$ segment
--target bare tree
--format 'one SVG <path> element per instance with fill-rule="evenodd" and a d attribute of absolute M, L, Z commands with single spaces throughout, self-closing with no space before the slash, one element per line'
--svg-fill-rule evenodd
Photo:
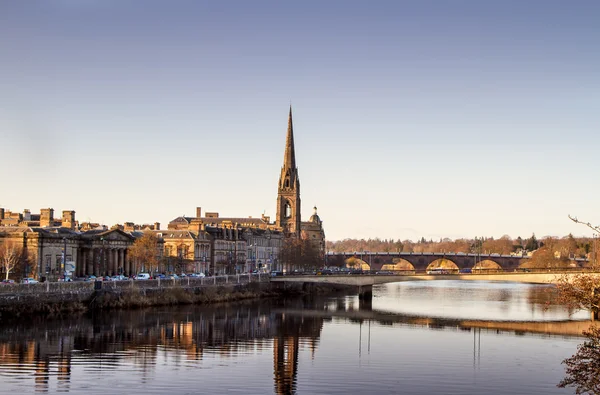
<path fill-rule="evenodd" d="M 570 215 L 568 215 L 569 219 L 576 223 L 585 225 L 586 226 L 596 232 L 600 233 L 600 225 L 598 226 L 591 225 L 591 223 L 578 220 L 577 217 L 573 217 Z"/>
<path fill-rule="evenodd" d="M 566 365 L 567 376 L 557 385 L 561 387 L 574 386 L 576 394 L 600 394 L 600 330 L 599 326 L 592 326 L 589 331 L 583 333 L 588 339 L 578 347 L 577 353 L 562 362 Z M 600 306 L 600 277 L 592 274 L 581 274 L 568 280 L 565 276 L 558 282 L 559 301 L 571 308 L 582 308 L 589 309 L 592 313 L 592 319 L 598 319 L 598 313 Z M 587 222 L 580 221 L 575 217 L 567 216 L 575 223 L 582 224 L 595 231 L 600 233 L 600 226 L 594 226 Z"/>
<path fill-rule="evenodd" d="M 8 280 L 11 271 L 16 268 L 20 261 L 23 255 L 22 246 L 12 241 L 8 241 L 0 244 L 0 267 L 2 267 L 5 273 L 5 279 Z"/>
<path fill-rule="evenodd" d="M 288 271 L 295 270 L 314 270 L 324 265 L 324 258 L 317 247 L 312 244 L 307 238 L 298 238 L 292 237 L 284 239 L 281 252 L 281 259 Z"/>
<path fill-rule="evenodd" d="M 558 279 L 557 285 L 558 293 L 558 302 L 566 306 L 571 310 L 586 309 L 592 311 L 592 319 L 597 319 L 600 306 L 600 277 L 590 274 L 578 274 L 571 277 L 564 275 Z"/>
<path fill-rule="evenodd" d="M 563 388 L 568 386 L 576 388 L 575 394 L 600 394 L 600 328 L 595 326 L 588 331 L 583 333 L 587 339 L 584 343 L 579 345 L 576 354 L 562 362 L 566 365 L 566 370 L 567 376 L 557 386 Z"/>
<path fill-rule="evenodd" d="M 576 223 L 581 224 L 589 228 L 595 232 L 599 234 L 600 234 L 600 225 L 596 225 L 596 226 L 592 225 L 590 222 L 586 222 L 578 220 L 577 217 L 573 217 L 570 215 L 568 215 L 569 219 Z M 596 254 L 592 257 L 592 267 L 597 266 L 598 261 L 598 257 L 599 251 L 595 251 L 592 253 Z"/>
<path fill-rule="evenodd" d="M 131 257 L 138 262 L 144 265 L 144 268 L 151 273 L 158 269 L 159 257 L 159 244 L 157 235 L 150 231 L 146 231 L 142 236 L 135 240 L 130 250 Z"/>

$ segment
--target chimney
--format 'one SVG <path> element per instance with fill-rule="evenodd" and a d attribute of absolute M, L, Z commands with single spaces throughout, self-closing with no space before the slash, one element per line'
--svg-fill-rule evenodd
<path fill-rule="evenodd" d="M 46 209 L 41 209 L 40 212 L 40 226 L 42 227 L 46 227 L 53 226 L 54 224 L 54 219 L 53 217 L 54 211 L 51 207 Z"/>
<path fill-rule="evenodd" d="M 65 228 L 74 229 L 75 225 L 75 211 L 69 210 L 64 210 L 66 211 L 62 211 L 62 220 L 61 227 Z"/>
<path fill-rule="evenodd" d="M 4 219 L 5 217 L 5 210 L 4 208 L 0 208 L 0 220 Z"/>
<path fill-rule="evenodd" d="M 154 225 L 154 230 L 160 230 L 160 224 L 159 222 L 155 222 Z"/>
<path fill-rule="evenodd" d="M 202 212 L 201 207 L 196 207 L 196 218 L 200 218 L 202 217 L 201 212 Z"/>
<path fill-rule="evenodd" d="M 31 221 L 31 213 L 29 209 L 24 209 L 23 214 L 23 220 L 26 221 Z"/>

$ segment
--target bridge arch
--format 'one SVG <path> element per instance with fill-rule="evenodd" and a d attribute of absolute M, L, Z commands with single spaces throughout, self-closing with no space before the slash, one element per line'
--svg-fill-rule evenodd
<path fill-rule="evenodd" d="M 381 268 L 381 270 L 400 271 L 409 271 L 414 272 L 415 268 L 412 263 L 404 259 L 400 258 L 395 258 L 391 261 L 394 263 L 390 264 L 384 264 Z"/>
<path fill-rule="evenodd" d="M 345 260 L 345 265 L 346 267 L 351 269 L 366 270 L 370 270 L 370 267 L 368 263 L 356 257 L 351 257 Z"/>
<path fill-rule="evenodd" d="M 459 272 L 459 268 L 453 261 L 449 259 L 444 257 L 445 258 L 440 258 L 433 261 L 427 266 L 426 271 L 429 272 L 430 270 L 437 269 L 445 269 L 452 273 L 457 273 Z"/>
<path fill-rule="evenodd" d="M 471 269 L 475 272 L 492 272 L 503 271 L 503 268 L 496 262 L 490 259 L 486 259 L 476 263 L 474 267 Z"/>

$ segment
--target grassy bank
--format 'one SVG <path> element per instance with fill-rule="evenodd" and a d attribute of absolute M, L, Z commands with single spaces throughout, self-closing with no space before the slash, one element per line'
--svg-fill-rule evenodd
<path fill-rule="evenodd" d="M 302 295 L 348 294 L 352 290 L 346 286 L 327 284 L 312 284 L 306 288 L 299 284 L 284 286 L 275 285 L 267 282 L 258 283 L 228 284 L 187 288 L 182 286 L 159 288 L 145 288 L 134 286 L 121 289 L 107 289 L 67 294 L 63 293 L 59 294 L 32 294 L 8 297 L 0 301 L 0 320 L 28 317 L 49 317 L 65 315 L 71 315 L 100 310 L 144 308 L 154 306 L 168 306 L 192 304 L 207 304 L 229 302 L 253 299 Z"/>
<path fill-rule="evenodd" d="M 141 289 L 133 288 L 120 292 L 102 291 L 96 293 L 90 304 L 90 308 L 95 310 L 136 308 L 154 306 L 163 306 L 189 304 L 207 304 L 277 296 L 281 293 L 269 286 L 258 283 L 251 283 L 240 286 L 219 286 L 199 288 L 190 288 L 176 287 L 160 289 Z"/>

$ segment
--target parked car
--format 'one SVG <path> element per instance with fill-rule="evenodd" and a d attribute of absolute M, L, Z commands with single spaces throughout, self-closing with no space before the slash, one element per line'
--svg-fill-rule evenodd
<path fill-rule="evenodd" d="M 282 276 L 285 274 L 281 271 L 272 271 L 271 273 L 271 277 L 277 277 Z"/>
<path fill-rule="evenodd" d="M 173 274 L 166 276 L 167 279 L 171 279 L 176 280 L 180 278 L 177 274 Z"/>
<path fill-rule="evenodd" d="M 128 280 L 128 278 L 123 275 L 115 275 L 110 278 L 111 281 L 121 281 Z"/>
<path fill-rule="evenodd" d="M 137 280 L 149 280 L 151 277 L 149 273 L 140 273 L 134 278 Z"/>
<path fill-rule="evenodd" d="M 203 273 L 193 273 L 188 276 L 190 277 L 197 278 L 201 278 L 205 277 L 205 274 Z"/>
<path fill-rule="evenodd" d="M 428 271 L 427 269 L 426 274 L 441 275 L 450 274 L 450 272 L 448 269 L 442 268 L 434 268 L 429 270 Z"/>
<path fill-rule="evenodd" d="M 29 278 L 24 278 L 22 281 L 23 284 L 36 284 L 40 282 L 38 281 L 33 278 L 27 277 Z"/>
<path fill-rule="evenodd" d="M 84 281 L 95 281 L 97 279 L 96 276 L 92 275 L 88 275 L 85 279 Z"/>
<path fill-rule="evenodd" d="M 11 284 L 15 284 L 15 281 L 11 279 L 4 279 L 6 280 L 2 280 L 2 282 L 0 284 L 5 284 L 3 285 Z"/>
<path fill-rule="evenodd" d="M 463 274 L 467 274 L 472 273 L 472 269 L 470 268 L 462 268 L 464 269 L 460 269 L 459 273 Z"/>

